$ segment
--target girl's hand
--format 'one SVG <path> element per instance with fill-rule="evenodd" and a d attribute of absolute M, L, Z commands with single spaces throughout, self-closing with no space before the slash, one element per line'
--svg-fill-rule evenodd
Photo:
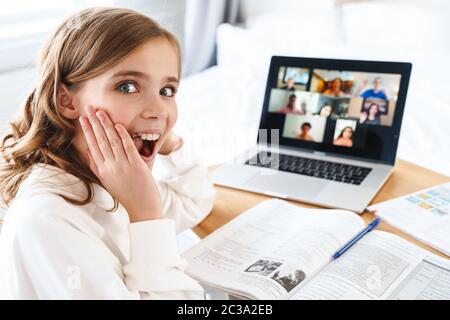
<path fill-rule="evenodd" d="M 361 113 L 359 122 L 362 124 L 366 121 L 368 117 L 368 113 L 364 111 L 364 112 Z"/>
<path fill-rule="evenodd" d="M 368 81 L 369 80 L 365 79 L 363 80 L 362 80 L 356 89 L 354 96 L 355 95 L 359 95 L 363 89 L 367 86 L 368 82 Z"/>
<path fill-rule="evenodd" d="M 168 136 L 161 147 L 159 151 L 159 153 L 163 155 L 167 155 L 179 149 L 183 144 L 183 139 L 179 136 L 178 136 L 171 131 L 170 132 Z"/>
<path fill-rule="evenodd" d="M 79 120 L 89 148 L 88 154 L 90 162 L 90 168 L 99 179 L 103 185 L 124 207 L 127 211 L 131 222 L 135 222 L 156 219 L 161 219 L 163 215 L 160 195 L 154 180 L 149 169 L 137 150 L 133 141 L 125 127 L 120 124 L 114 125 L 105 112 L 100 110 L 96 111 L 92 106 L 85 107 L 89 117 L 81 116 Z"/>

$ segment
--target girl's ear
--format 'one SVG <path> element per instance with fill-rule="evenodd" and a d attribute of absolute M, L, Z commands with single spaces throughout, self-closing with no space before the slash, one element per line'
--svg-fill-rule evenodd
<path fill-rule="evenodd" d="M 74 103 L 74 97 L 72 92 L 68 89 L 66 85 L 60 84 L 57 95 L 56 101 L 58 110 L 65 118 L 74 120 L 79 118 L 80 114 L 79 110 Z"/>

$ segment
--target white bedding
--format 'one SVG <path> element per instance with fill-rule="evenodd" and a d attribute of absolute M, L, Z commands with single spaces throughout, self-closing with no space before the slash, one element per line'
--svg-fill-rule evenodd
<path fill-rule="evenodd" d="M 437 48 L 424 46 L 417 51 L 417 43 L 411 44 L 411 50 L 406 42 L 397 46 L 373 46 L 369 48 L 348 38 L 351 30 L 351 12 L 347 14 L 347 28 L 337 29 L 318 38 L 304 30 L 295 37 L 295 33 L 284 32 L 281 23 L 294 29 L 300 26 L 291 13 L 267 15 L 252 20 L 247 29 L 222 24 L 218 31 L 218 65 L 196 75 L 186 78 L 182 82 L 178 97 L 180 116 L 176 129 L 195 144 L 195 148 L 201 160 L 208 165 L 220 163 L 231 158 L 255 143 L 270 57 L 274 54 L 319 57 L 369 59 L 413 62 L 413 68 L 397 156 L 401 158 L 450 176 L 450 63 L 448 59 L 450 53 L 442 43 Z M 327 11 L 325 28 L 336 27 L 342 14 Z M 449 28 L 443 32 L 448 37 Z M 302 21 L 304 27 L 308 22 Z"/>

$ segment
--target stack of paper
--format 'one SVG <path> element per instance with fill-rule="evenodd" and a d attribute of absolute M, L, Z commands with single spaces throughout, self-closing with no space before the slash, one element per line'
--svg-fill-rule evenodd
<path fill-rule="evenodd" d="M 375 214 L 383 219 L 390 224 L 449 256 L 450 256 L 450 183 L 446 183 L 402 197 L 370 206 L 367 210 L 375 211 Z"/>

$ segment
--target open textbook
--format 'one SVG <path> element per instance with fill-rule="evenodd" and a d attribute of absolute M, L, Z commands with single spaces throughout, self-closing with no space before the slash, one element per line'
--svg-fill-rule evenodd
<path fill-rule="evenodd" d="M 272 199 L 263 202 L 243 213 L 205 238 L 182 255 L 188 261 L 187 274 L 207 285 L 221 289 L 236 297 L 254 299 L 450 299 L 450 261 L 442 258 L 387 232 L 373 231 L 360 240 L 338 259 L 332 260 L 332 255 L 366 226 L 364 222 L 358 215 L 348 211 L 338 210 L 301 208 L 282 200 Z"/>

